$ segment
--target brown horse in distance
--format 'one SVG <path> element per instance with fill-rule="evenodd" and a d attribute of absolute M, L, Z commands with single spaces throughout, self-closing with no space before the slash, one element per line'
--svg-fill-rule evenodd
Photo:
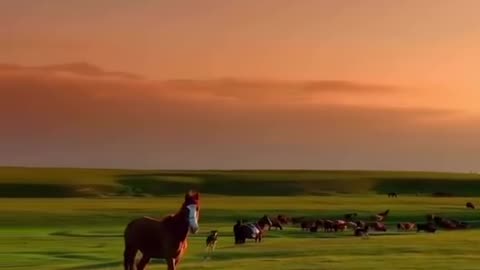
<path fill-rule="evenodd" d="M 385 224 L 381 222 L 373 222 L 368 224 L 369 228 L 371 228 L 375 231 L 383 231 L 383 232 L 387 231 L 387 228 Z"/>
<path fill-rule="evenodd" d="M 283 230 L 283 226 L 281 225 L 287 225 L 289 221 L 289 218 L 286 216 L 281 214 L 276 217 L 270 218 L 272 225 L 268 227 L 270 231 L 272 227 L 275 227 L 277 229 Z"/>
<path fill-rule="evenodd" d="M 303 231 L 307 231 L 316 224 L 315 220 L 311 219 L 308 220 L 303 220 L 300 225 L 300 226 L 302 230 Z"/>
<path fill-rule="evenodd" d="M 124 270 L 134 270 L 135 258 L 137 251 L 141 251 L 143 256 L 137 265 L 137 270 L 143 270 L 149 262 L 151 258 L 158 258 L 165 259 L 169 270 L 175 270 L 187 248 L 187 238 L 189 233 L 197 233 L 199 229 L 198 221 L 199 217 L 199 193 L 190 191 L 185 194 L 185 199 L 180 209 L 176 214 L 167 216 L 162 219 L 156 219 L 148 217 L 144 217 L 133 220 L 127 226 L 124 233 L 125 246 L 124 255 Z"/>

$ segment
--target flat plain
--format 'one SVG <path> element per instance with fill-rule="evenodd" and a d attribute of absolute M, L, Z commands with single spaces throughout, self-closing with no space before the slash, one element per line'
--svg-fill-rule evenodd
<path fill-rule="evenodd" d="M 335 171 L 214 171 L 181 172 L 177 171 L 130 171 L 107 170 L 1 168 L 0 173 L 0 269 L 122 269 L 123 229 L 130 219 L 145 215 L 159 217 L 177 211 L 182 202 L 183 192 L 192 186 L 201 192 L 200 233 L 189 236 L 189 249 L 180 269 L 415 269 L 478 269 L 480 258 L 478 251 L 480 232 L 477 228 L 480 221 L 478 210 L 467 209 L 464 204 L 469 201 L 480 205 L 480 177 L 476 174 L 452 174 L 421 172 L 404 173 L 396 172 Z M 321 218 L 341 219 L 345 213 L 357 212 L 361 220 L 390 208 L 387 232 L 373 232 L 368 239 L 354 237 L 352 231 L 333 233 L 317 233 L 303 232 L 296 226 L 288 225 L 282 230 L 268 231 L 263 243 L 254 243 L 250 240 L 246 245 L 233 245 L 232 227 L 238 218 L 254 221 L 266 214 L 272 216 L 280 214 Z M 421 232 L 398 232 L 395 225 L 399 222 L 425 222 L 425 216 L 431 213 L 470 222 L 471 228 L 464 230 L 440 230 L 433 234 Z M 219 243 L 211 258 L 205 259 L 205 239 L 208 232 L 214 229 L 219 230 Z M 148 269 L 167 269 L 161 260 L 151 262 Z M 433 192 L 449 193 L 452 197 L 434 197 Z M 398 192 L 398 198 L 388 198 L 385 192 Z"/>

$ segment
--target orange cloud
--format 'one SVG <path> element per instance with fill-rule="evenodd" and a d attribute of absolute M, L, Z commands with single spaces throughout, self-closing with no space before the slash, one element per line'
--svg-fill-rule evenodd
<path fill-rule="evenodd" d="M 109 167 L 189 168 L 366 168 L 441 169 L 450 170 L 469 167 L 473 163 L 467 159 L 473 151 L 479 150 L 475 139 L 480 130 L 468 126 L 472 121 L 452 121 L 458 118 L 466 119 L 461 112 L 449 109 L 421 107 L 405 108 L 365 104 L 345 105 L 340 102 L 345 95 L 361 99 L 366 95 L 392 95 L 402 90 L 395 87 L 336 81 L 302 82 L 265 82 L 234 80 L 210 80 L 206 81 L 188 80 L 151 81 L 134 76 L 108 72 L 90 65 L 60 65 L 52 67 L 24 68 L 3 65 L 0 69 L 0 144 L 4 150 L 0 156 L 0 163 L 8 165 L 55 165 Z M 322 103 L 312 103 L 312 92 L 328 92 L 332 98 Z M 463 153 L 466 158 L 451 161 Z"/>

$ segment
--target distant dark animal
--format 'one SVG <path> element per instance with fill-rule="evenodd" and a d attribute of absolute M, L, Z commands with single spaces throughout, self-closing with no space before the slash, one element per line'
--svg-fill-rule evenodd
<path fill-rule="evenodd" d="M 315 221 L 313 220 L 303 220 L 300 224 L 300 226 L 302 230 L 303 231 L 307 231 L 312 227 L 315 225 Z"/>
<path fill-rule="evenodd" d="M 191 191 L 185 194 L 184 202 L 177 213 L 172 215 L 167 216 L 162 219 L 156 219 L 148 217 L 137 218 L 129 222 L 124 232 L 124 241 L 125 245 L 124 254 L 124 270 L 134 270 L 135 258 L 138 251 L 142 252 L 142 256 L 136 267 L 137 270 L 143 270 L 149 262 L 151 258 L 158 258 L 165 259 L 169 270 L 175 270 L 187 248 L 187 240 L 189 233 L 196 233 L 199 229 L 198 221 L 200 208 L 199 197 L 199 193 Z"/>
<path fill-rule="evenodd" d="M 436 224 L 431 223 L 419 224 L 418 223 L 416 224 L 417 232 L 423 231 L 431 233 L 435 233 L 435 232 L 437 229 L 435 225 Z"/>
<path fill-rule="evenodd" d="M 316 220 L 313 225 L 309 228 L 310 232 L 318 232 L 319 229 L 322 225 L 323 227 L 323 221 L 321 220 Z"/>
<path fill-rule="evenodd" d="M 281 224 L 278 220 L 279 219 L 273 218 L 271 218 L 272 225 L 270 226 L 268 226 L 268 230 L 272 230 L 270 229 L 275 228 L 277 231 L 278 229 L 283 230 L 283 226 Z"/>
<path fill-rule="evenodd" d="M 357 217 L 357 213 L 349 213 L 344 215 L 345 220 L 350 221 L 355 217 Z"/>
<path fill-rule="evenodd" d="M 362 228 L 366 226 L 366 223 L 364 221 L 358 220 L 354 222 L 356 223 L 354 224 L 356 224 L 358 228 Z"/>
<path fill-rule="evenodd" d="M 455 229 L 456 227 L 456 225 L 452 222 L 447 219 L 445 219 L 439 216 L 435 216 L 433 219 L 434 223 L 439 227 L 446 229 Z"/>
<path fill-rule="evenodd" d="M 414 230 L 416 228 L 416 224 L 414 223 L 398 223 L 397 226 L 398 231 L 407 231 Z"/>
<path fill-rule="evenodd" d="M 354 236 L 361 237 L 359 236 L 363 237 L 367 237 L 368 239 L 369 233 L 368 235 L 369 227 L 368 225 L 367 225 L 363 227 L 359 227 L 354 230 Z"/>
<path fill-rule="evenodd" d="M 245 243 L 246 239 L 254 239 L 256 243 L 261 242 L 263 237 L 264 231 L 266 226 L 270 226 L 273 224 L 266 214 L 255 223 L 242 223 L 240 225 L 238 220 L 237 223 L 234 227 L 234 231 L 236 242 L 236 244 L 241 244 Z"/>
<path fill-rule="evenodd" d="M 434 218 L 434 221 L 436 225 L 442 228 L 450 230 L 457 229 L 465 229 L 469 227 L 468 223 L 456 220 L 448 219 L 440 217 L 439 218 L 438 216 Z"/>
<path fill-rule="evenodd" d="M 348 224 L 346 221 L 342 220 L 334 220 L 336 221 L 328 220 L 324 220 L 323 223 L 324 231 L 327 232 L 332 232 L 345 231 L 348 225 Z"/>
<path fill-rule="evenodd" d="M 455 223 L 454 223 L 447 219 L 445 219 L 439 216 L 435 216 L 433 219 L 433 220 L 437 226 L 446 229 L 455 229 L 456 227 Z"/>
<path fill-rule="evenodd" d="M 283 215 L 279 215 L 278 214 L 277 219 L 280 223 L 280 224 L 287 225 L 290 221 L 291 219 L 287 216 Z"/>
<path fill-rule="evenodd" d="M 466 205 L 466 207 L 471 209 L 475 209 L 475 207 L 473 203 L 469 202 L 467 202 Z"/>
<path fill-rule="evenodd" d="M 449 220 L 456 225 L 457 229 L 465 229 L 469 227 L 469 224 L 468 223 L 456 220 Z"/>
<path fill-rule="evenodd" d="M 327 232 L 332 232 L 337 230 L 336 227 L 335 222 L 331 220 L 324 220 L 323 224 L 324 228 L 324 231 Z"/>
<path fill-rule="evenodd" d="M 281 225 L 285 225 L 288 224 L 288 217 L 287 217 L 283 215 L 279 215 L 275 218 L 270 218 L 272 225 L 267 229 L 271 230 L 272 227 L 275 227 L 277 229 L 283 230 L 283 226 Z"/>
<path fill-rule="evenodd" d="M 454 220 L 450 220 L 454 223 L 455 223 L 458 229 L 465 229 L 469 227 L 469 224 L 468 223 Z"/>
<path fill-rule="evenodd" d="M 216 230 L 212 230 L 206 239 L 207 256 L 214 252 L 218 239 L 218 231 Z"/>
<path fill-rule="evenodd" d="M 440 226 L 443 228 L 448 230 L 452 230 L 457 229 L 458 226 L 454 223 L 449 220 L 446 220 L 442 221 L 442 222 Z"/>
<path fill-rule="evenodd" d="M 388 193 L 388 197 L 397 197 L 398 196 L 397 193 L 393 192 L 389 192 L 391 193 Z"/>

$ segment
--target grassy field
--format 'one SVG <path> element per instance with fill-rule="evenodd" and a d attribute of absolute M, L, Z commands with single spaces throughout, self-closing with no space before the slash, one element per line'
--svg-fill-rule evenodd
<path fill-rule="evenodd" d="M 0 184 L 51 185 L 92 187 L 108 186 L 120 189 L 129 185 L 133 188 L 141 188 L 144 177 L 151 180 L 152 173 L 156 184 L 166 181 L 185 184 L 182 188 L 195 183 L 202 190 L 201 233 L 189 237 L 190 248 L 179 269 L 334 269 L 477 269 L 480 262 L 478 247 L 480 240 L 480 213 L 465 208 L 465 201 L 471 201 L 479 205 L 480 200 L 467 194 L 478 194 L 480 190 L 469 190 L 457 183 L 478 182 L 478 175 L 471 174 L 399 173 L 377 172 L 251 172 L 155 172 L 100 170 L 72 170 L 4 168 L 0 170 Z M 133 194 L 103 193 L 99 196 L 86 195 L 82 197 L 77 193 L 49 197 L 51 190 L 41 196 L 12 189 L 10 195 L 0 198 L 0 269 L 105 269 L 121 269 L 123 245 L 121 234 L 129 220 L 144 215 L 159 217 L 176 211 L 182 202 L 179 187 L 166 185 L 161 192 L 153 192 L 154 187 L 146 188 Z M 232 226 L 238 218 L 256 220 L 264 214 L 275 215 L 279 213 L 296 216 L 309 216 L 323 218 L 340 218 L 347 212 L 358 212 L 362 219 L 386 209 L 392 210 L 388 222 L 389 230 L 385 233 L 374 234 L 368 239 L 355 238 L 351 232 L 337 233 L 313 233 L 301 232 L 299 228 L 289 227 L 282 231 L 270 231 L 262 243 L 257 244 L 250 242 L 242 246 L 233 246 Z M 387 198 L 378 187 L 370 185 L 381 178 L 389 183 L 406 181 L 432 181 L 434 185 L 451 185 L 448 191 L 464 197 L 436 198 L 426 193 L 420 196 L 402 194 L 402 189 L 396 189 L 401 195 L 397 198 Z M 449 231 L 441 230 L 434 234 L 396 232 L 395 223 L 403 221 L 424 221 L 425 215 L 431 213 L 472 222 L 474 228 L 461 231 Z M 242 185 L 243 194 L 234 197 L 230 192 L 221 193 L 222 187 L 212 186 L 211 181 L 225 181 L 223 185 L 229 185 L 229 180 L 251 184 L 258 180 L 272 182 L 269 188 L 263 186 L 262 195 Z M 217 228 L 220 232 L 219 244 L 211 259 L 203 261 L 206 232 Z M 300 180 L 300 186 L 306 188 L 305 183 L 311 183 L 318 191 L 286 195 L 284 182 L 293 183 L 294 179 Z M 148 269 L 167 269 L 162 261 L 154 261 Z M 351 184 L 361 187 L 357 193 L 352 187 L 341 189 L 335 188 Z M 429 191 L 439 191 L 438 187 L 429 187 Z M 118 180 L 129 179 L 127 184 Z M 313 196 L 317 193 L 329 196 Z M 279 193 L 274 192 L 280 186 Z"/>

